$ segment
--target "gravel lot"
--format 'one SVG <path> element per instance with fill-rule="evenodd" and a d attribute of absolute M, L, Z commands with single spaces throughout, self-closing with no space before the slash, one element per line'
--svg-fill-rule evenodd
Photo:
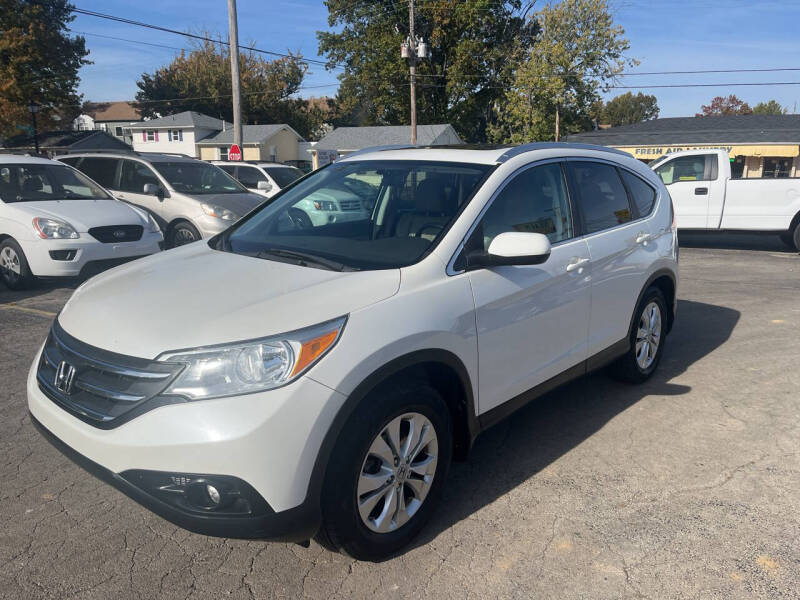
<path fill-rule="evenodd" d="M 70 463 L 33 430 L 27 415 L 24 384 L 32 356 L 73 288 L 44 286 L 25 294 L 0 290 L 0 596 L 10 598 L 138 598 L 393 597 L 478 598 L 494 597 L 625 598 L 800 598 L 800 340 L 800 257 L 769 236 L 682 236 L 679 316 L 657 375 L 643 387 L 628 387 L 596 374 L 546 396 L 480 437 L 468 462 L 453 465 L 442 506 L 425 535 L 404 555 L 379 564 L 362 563 L 312 547 L 208 538 L 183 531 L 158 518 Z"/>

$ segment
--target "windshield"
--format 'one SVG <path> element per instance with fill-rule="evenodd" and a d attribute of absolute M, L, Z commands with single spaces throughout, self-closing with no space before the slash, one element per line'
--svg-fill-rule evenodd
<path fill-rule="evenodd" d="M 0 200 L 7 203 L 32 201 L 106 199 L 111 198 L 103 189 L 82 174 L 67 166 L 56 164 L 34 164 L 15 163 L 11 164 L 0 164 Z"/>
<path fill-rule="evenodd" d="M 313 173 L 234 228 L 223 238 L 222 248 L 230 251 L 275 260 L 294 261 L 298 264 L 343 270 L 399 268 L 419 261 L 447 230 L 492 167 L 488 165 L 410 161 L 370 161 L 337 163 Z"/>
<path fill-rule="evenodd" d="M 152 166 L 165 178 L 175 191 L 192 194 L 219 194 L 248 192 L 239 183 L 226 173 L 216 166 L 198 161 L 196 162 L 181 161 L 179 162 L 153 162 Z"/>
<path fill-rule="evenodd" d="M 264 169 L 277 184 L 282 189 L 304 175 L 302 171 L 294 167 L 266 167 Z"/>

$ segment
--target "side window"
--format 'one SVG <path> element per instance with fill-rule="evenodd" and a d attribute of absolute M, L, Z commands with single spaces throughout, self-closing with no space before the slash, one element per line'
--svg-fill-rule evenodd
<path fill-rule="evenodd" d="M 267 177 L 257 169 L 253 167 L 238 166 L 238 179 L 245 187 L 253 189 L 257 188 L 258 181 L 267 181 Z"/>
<path fill-rule="evenodd" d="M 578 190 L 581 209 L 583 214 L 587 233 L 598 232 L 632 220 L 632 216 L 627 193 L 615 167 L 604 163 L 586 162 L 571 162 L 570 164 Z"/>
<path fill-rule="evenodd" d="M 552 163 L 528 169 L 518 175 L 504 187 L 485 214 L 469 245 L 471 250 L 482 249 L 487 251 L 491 242 L 498 234 L 506 232 L 529 232 L 546 234 L 552 244 L 573 237 L 573 227 L 566 186 L 560 164 Z"/>
<path fill-rule="evenodd" d="M 621 168 L 620 172 L 625 183 L 629 191 L 634 204 L 640 217 L 647 216 L 651 211 L 655 202 L 656 194 L 655 190 L 647 183 L 637 176 Z"/>
<path fill-rule="evenodd" d="M 145 164 L 130 160 L 123 160 L 120 177 L 120 190 L 135 193 L 142 194 L 144 185 L 148 183 L 160 184 L 158 179 L 149 167 Z"/>
<path fill-rule="evenodd" d="M 705 179 L 706 165 L 706 155 L 693 155 L 689 156 L 678 157 L 668 161 L 656 168 L 656 172 L 661 178 L 665 185 L 685 181 L 700 181 Z M 714 162 L 715 167 L 716 156 L 712 155 Z"/>
<path fill-rule="evenodd" d="M 82 159 L 79 157 L 59 157 L 58 160 L 63 163 L 75 168 L 77 168 L 77 164 Z"/>
<path fill-rule="evenodd" d="M 118 162 L 118 159 L 110 158 L 85 157 L 80 164 L 80 170 L 102 186 L 108 189 L 115 189 L 115 184 L 114 180 Z"/>

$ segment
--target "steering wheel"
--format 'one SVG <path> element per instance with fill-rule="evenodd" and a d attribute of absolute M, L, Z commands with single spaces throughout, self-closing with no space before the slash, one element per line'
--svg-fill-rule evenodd
<path fill-rule="evenodd" d="M 444 225 L 435 223 L 429 223 L 425 224 L 416 231 L 415 237 L 421 237 L 423 232 L 427 229 L 435 229 L 437 235 L 444 229 Z"/>
<path fill-rule="evenodd" d="M 307 213 L 300 209 L 296 208 L 290 208 L 288 211 L 288 216 L 292 224 L 295 229 L 309 229 L 313 227 L 313 223 Z"/>

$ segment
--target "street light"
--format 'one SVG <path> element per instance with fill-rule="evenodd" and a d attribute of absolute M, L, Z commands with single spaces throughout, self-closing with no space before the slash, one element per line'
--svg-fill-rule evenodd
<path fill-rule="evenodd" d="M 39 155 L 39 151 L 38 134 L 37 128 L 36 115 L 39 109 L 39 105 L 35 101 L 31 101 L 28 105 L 28 109 L 31 113 L 33 132 L 35 148 L 36 155 Z"/>

